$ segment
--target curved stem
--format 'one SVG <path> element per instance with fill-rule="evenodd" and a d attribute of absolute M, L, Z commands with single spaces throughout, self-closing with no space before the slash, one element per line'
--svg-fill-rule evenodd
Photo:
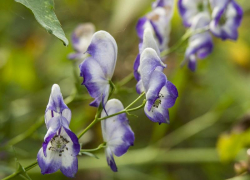
<path fill-rule="evenodd" d="M 78 139 L 79 139 L 92 127 L 98 122 L 105 119 L 118 115 L 123 113 L 127 113 L 130 112 L 135 111 L 141 108 L 145 105 L 145 102 L 143 102 L 143 104 L 135 108 L 131 109 L 128 109 L 132 106 L 145 95 L 144 91 L 139 97 L 130 104 L 123 110 L 114 114 L 104 117 L 100 118 L 97 117 L 99 116 L 101 112 L 101 108 L 100 107 L 102 106 L 99 106 L 98 111 L 96 115 L 94 120 L 78 135 Z"/>
<path fill-rule="evenodd" d="M 106 147 L 106 142 L 105 142 L 101 144 L 96 148 L 92 149 L 81 149 L 80 153 L 81 152 L 91 152 L 96 151 L 105 147 Z"/>
<path fill-rule="evenodd" d="M 20 171 L 20 170 L 2 179 L 3 180 L 7 180 L 12 178 L 18 175 L 23 172 L 23 171 Z M 28 166 L 24 168 L 24 173 L 25 172 L 30 170 L 39 164 L 38 163 L 37 161 Z"/>
<path fill-rule="evenodd" d="M 135 99 L 132 103 L 128 105 L 125 109 L 126 110 L 130 108 L 132 106 L 140 99 L 145 95 L 145 92 L 143 92 L 143 93 L 139 95 L 137 99 Z"/>
<path fill-rule="evenodd" d="M 118 88 L 119 87 L 123 86 L 129 82 L 133 79 L 134 79 L 134 75 L 133 72 L 131 73 L 124 78 L 118 83 L 117 84 Z"/>
<path fill-rule="evenodd" d="M 43 125 L 44 121 L 44 116 L 41 116 L 38 121 L 23 133 L 22 133 L 11 139 L 3 145 L 4 146 L 0 148 L 4 148 L 3 149 L 7 147 L 12 146 L 25 139 L 32 135 L 35 131 Z M 73 102 L 76 98 L 77 97 L 75 93 L 72 93 L 71 95 L 66 98 L 64 99 L 66 100 L 64 100 L 66 104 L 69 104 Z"/>
<path fill-rule="evenodd" d="M 146 103 L 146 101 L 143 101 L 143 103 L 137 107 L 130 109 L 125 108 L 125 109 L 121 111 L 111 115 L 104 117 L 96 119 L 99 121 L 112 117 L 116 116 L 120 114 L 132 112 L 140 109 L 144 107 Z"/>
<path fill-rule="evenodd" d="M 178 42 L 168 49 L 165 50 L 161 52 L 161 57 L 164 57 L 175 51 L 180 47 L 181 47 L 183 43 L 187 41 L 192 35 L 201 33 L 205 32 L 209 30 L 209 28 L 207 25 L 205 28 L 201 28 L 194 31 L 190 30 L 187 31 L 181 38 Z"/>

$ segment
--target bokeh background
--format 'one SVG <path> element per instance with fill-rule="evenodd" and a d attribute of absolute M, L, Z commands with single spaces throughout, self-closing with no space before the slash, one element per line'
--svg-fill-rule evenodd
<path fill-rule="evenodd" d="M 130 123 L 136 137 L 135 144 L 123 157 L 115 158 L 118 168 L 118 173 L 113 173 L 107 165 L 103 149 L 93 153 L 100 159 L 86 156 L 79 157 L 79 170 L 74 179 L 99 180 L 124 180 L 128 179 L 163 180 L 216 180 L 229 179 L 236 176 L 235 168 L 239 174 L 248 168 L 248 157 L 247 150 L 250 144 L 250 40 L 249 32 L 250 26 L 250 5 L 248 0 L 237 0 L 244 10 L 244 18 L 239 31 L 240 36 L 237 42 L 214 39 L 215 47 L 213 53 L 206 59 L 199 62 L 197 72 L 193 73 L 185 67 L 181 68 L 180 64 L 184 57 L 186 44 L 170 55 L 166 62 L 168 66 L 165 72 L 169 80 L 177 86 L 179 93 L 179 97 L 174 107 L 170 109 L 170 124 L 158 125 L 147 119 L 142 110 L 132 113 L 139 117 L 129 116 Z M 73 114 L 70 127 L 77 135 L 93 120 L 96 110 L 88 105 L 92 101 L 84 86 L 79 86 L 82 80 L 78 75 L 77 64 L 67 59 L 67 55 L 73 51 L 71 42 L 68 47 L 63 46 L 62 42 L 48 33 L 39 25 L 30 11 L 22 5 L 11 0 L 6 1 L 0 0 L 0 147 L 0 179 L 15 171 L 15 158 L 25 167 L 35 161 L 37 153 L 42 144 L 46 129 L 43 118 L 44 113 L 50 94 L 51 86 L 55 83 L 60 85 L 63 96 L 66 98 L 77 91 L 77 98 L 68 105 Z M 105 30 L 111 33 L 117 41 L 118 47 L 118 60 L 113 80 L 116 84 L 133 71 L 133 63 L 138 51 L 138 40 L 135 29 L 136 21 L 151 9 L 152 0 L 55 0 L 55 11 L 69 40 L 71 33 L 78 24 L 86 22 L 91 22 L 95 25 L 97 30 Z M 102 141 L 101 128 L 98 124 L 80 139 L 84 149 L 97 147 Z M 113 97 L 121 100 L 125 107 L 137 97 L 135 89 L 135 79 L 119 89 Z M 177 9 L 175 9 L 170 39 L 170 47 L 179 40 L 186 30 L 183 26 Z M 60 172 L 44 176 L 40 174 L 40 170 L 38 166 L 28 172 L 29 176 L 33 179 L 69 179 Z M 247 175 L 238 179 L 250 179 Z M 22 179 L 20 176 L 13 179 Z M 13 145 L 12 149 L 7 145 Z"/>

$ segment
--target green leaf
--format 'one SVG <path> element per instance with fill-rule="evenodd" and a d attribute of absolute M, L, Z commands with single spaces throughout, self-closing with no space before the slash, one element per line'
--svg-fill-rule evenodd
<path fill-rule="evenodd" d="M 97 159 L 99 159 L 99 157 L 94 154 L 87 152 L 80 152 L 79 155 L 83 155 L 83 154 L 88 156 L 93 157 Z"/>
<path fill-rule="evenodd" d="M 68 44 L 68 40 L 65 36 L 65 34 L 57 17 L 54 11 L 54 1 L 52 0 L 14 0 L 17 2 L 21 3 L 32 11 L 36 19 L 49 33 L 54 35 L 58 38 L 63 41 L 64 45 L 67 46 Z"/>

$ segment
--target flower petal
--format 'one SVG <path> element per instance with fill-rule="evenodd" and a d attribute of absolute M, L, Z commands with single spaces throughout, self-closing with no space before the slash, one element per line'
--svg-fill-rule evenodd
<path fill-rule="evenodd" d="M 179 0 L 178 3 L 178 7 L 181 17 L 182 17 L 184 26 L 189 27 L 193 24 L 193 20 L 197 14 L 204 12 L 208 12 L 208 4 L 207 0 Z"/>
<path fill-rule="evenodd" d="M 72 156 L 68 153 L 62 153 L 62 156 L 61 165 L 60 169 L 63 174 L 68 177 L 74 177 L 78 170 L 78 160 L 76 156 Z"/>
<path fill-rule="evenodd" d="M 48 151 L 47 156 L 46 158 L 44 155 L 42 147 L 37 154 L 37 159 L 39 167 L 40 167 L 42 175 L 43 174 L 50 174 L 56 172 L 60 167 L 62 163 L 61 158 L 58 153 L 57 153 L 53 151 Z"/>
<path fill-rule="evenodd" d="M 136 91 L 138 94 L 142 94 L 140 93 L 144 92 L 144 88 L 142 82 L 142 80 L 141 80 L 137 82 L 136 87 Z"/>
<path fill-rule="evenodd" d="M 160 51 L 158 45 L 157 45 L 153 35 L 152 29 L 151 28 L 147 28 L 144 30 L 143 41 L 142 47 L 141 49 L 141 53 L 147 48 L 151 48 L 155 50 L 158 56 L 160 57 Z"/>
<path fill-rule="evenodd" d="M 45 113 L 50 110 L 51 110 L 57 113 L 62 113 L 63 110 L 68 109 L 69 109 L 65 103 L 64 102 L 63 97 L 61 93 L 59 85 L 55 84 L 52 87 L 51 93 L 50 96 L 49 102 L 46 109 Z M 50 119 L 45 120 L 47 121 Z"/>
<path fill-rule="evenodd" d="M 48 130 L 44 138 L 43 147 L 43 151 L 46 158 L 47 154 L 47 147 L 50 141 L 61 127 L 61 119 L 58 115 L 58 117 L 55 117 L 50 120 L 47 124 Z"/>
<path fill-rule="evenodd" d="M 95 30 L 95 26 L 91 23 L 83 23 L 79 25 L 78 25 L 74 31 L 71 38 L 72 38 L 72 41 L 73 47 L 75 50 L 75 51 L 83 53 L 86 52 L 87 49 L 91 41 L 92 35 L 94 34 Z"/>
<path fill-rule="evenodd" d="M 149 81 L 149 89 L 148 89 L 146 94 L 146 98 L 148 102 L 148 110 L 150 110 L 155 102 L 158 97 L 159 99 L 159 94 L 163 86 L 166 84 L 167 80 L 166 75 L 160 71 L 156 70 L 151 74 L 151 77 Z"/>
<path fill-rule="evenodd" d="M 140 64 L 141 74 L 142 82 L 145 89 L 147 91 L 149 87 L 149 81 L 151 77 L 153 71 L 158 67 L 165 68 L 166 66 L 167 65 L 163 64 L 161 60 L 155 51 L 151 48 L 146 48 L 143 52 L 141 56 L 141 66 Z"/>
<path fill-rule="evenodd" d="M 154 122 L 158 122 L 159 124 L 164 123 L 169 123 L 169 112 L 167 108 L 160 108 L 162 107 L 151 109 L 152 110 L 148 111 L 148 101 L 145 106 L 144 111 L 146 115 L 150 120 Z"/>
<path fill-rule="evenodd" d="M 109 148 L 107 148 L 105 149 L 106 159 L 108 164 L 113 172 L 117 172 L 118 171 L 117 168 L 116 164 L 114 160 L 114 158 L 112 152 Z"/>
<path fill-rule="evenodd" d="M 153 8 L 161 7 L 168 8 L 172 7 L 173 9 L 174 1 L 175 0 L 156 0 L 152 5 Z"/>
<path fill-rule="evenodd" d="M 107 142 L 107 145 L 110 149 L 116 156 L 120 156 L 127 152 L 128 148 L 134 143 L 134 134 L 129 125 L 129 122 L 127 118 L 125 113 L 123 113 L 105 120 L 101 121 L 103 136 L 105 142 Z M 109 115 L 116 113 L 124 109 L 123 105 L 120 101 L 116 99 L 112 99 L 107 102 L 106 106 L 106 110 Z M 106 113 L 103 111 L 101 115 L 101 117 L 105 117 Z"/>
<path fill-rule="evenodd" d="M 77 137 L 69 128 L 69 124 L 68 126 L 67 121 L 64 117 L 62 120 L 63 131 L 62 129 L 61 134 L 62 135 L 66 137 L 68 136 L 70 139 L 68 141 L 73 143 L 72 146 L 72 147 L 71 150 L 72 148 L 71 155 L 73 156 L 77 156 L 79 154 L 80 150 L 80 145 Z M 64 132 L 65 130 L 65 134 Z"/>
<path fill-rule="evenodd" d="M 134 68 L 133 66 L 134 70 L 134 76 L 137 82 L 138 81 L 141 79 L 140 76 L 139 70 L 140 62 L 140 54 L 138 54 L 136 58 L 134 64 Z"/>
<path fill-rule="evenodd" d="M 117 45 L 115 40 L 114 39 L 108 32 L 104 31 L 97 31 L 93 36 L 90 44 L 87 51 L 92 57 L 100 66 L 104 74 L 105 78 L 109 80 L 112 78 L 114 71 L 116 63 L 117 57 Z"/>
<path fill-rule="evenodd" d="M 237 30 L 241 23 L 243 15 L 243 11 L 241 7 L 233 0 L 223 0 L 219 2 L 215 1 L 211 1 L 211 3 L 213 7 L 213 13 L 212 15 L 213 19 L 210 24 L 210 29 L 213 34 L 217 37 L 222 38 L 220 39 L 224 40 L 228 39 L 237 40 L 238 36 L 238 32 Z"/>
<path fill-rule="evenodd" d="M 105 76 L 101 67 L 100 64 L 91 57 L 87 58 L 80 66 L 81 75 L 82 75 L 84 79 L 83 83 L 86 87 L 91 97 L 96 98 L 95 101 L 90 104 L 93 106 L 98 107 L 101 101 L 102 94 L 105 92 L 109 85 L 109 83 Z"/>

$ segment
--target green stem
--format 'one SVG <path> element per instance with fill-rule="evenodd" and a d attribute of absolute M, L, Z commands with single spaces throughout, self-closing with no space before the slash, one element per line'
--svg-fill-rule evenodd
<path fill-rule="evenodd" d="M 104 117 L 96 119 L 99 121 L 112 117 L 119 115 L 119 114 L 132 112 L 140 109 L 144 107 L 146 102 L 147 101 L 143 101 L 143 102 L 140 106 L 130 109 L 125 108 L 125 109 L 121 111 L 111 115 Z"/>
<path fill-rule="evenodd" d="M 25 172 L 26 172 L 30 170 L 39 164 L 38 163 L 37 161 L 28 166 L 24 168 L 24 173 Z M 2 179 L 3 180 L 7 180 L 12 178 L 18 175 L 23 172 L 23 171 L 18 171 Z"/>
<path fill-rule="evenodd" d="M 38 121 L 27 130 L 23 133 L 18 135 L 7 142 L 3 147 L 4 148 L 11 146 L 12 146 L 25 139 L 33 134 L 37 129 L 43 125 L 44 121 L 44 117 L 42 117 L 44 116 L 40 117 Z"/>
<path fill-rule="evenodd" d="M 104 117 L 100 118 L 97 117 L 100 115 L 101 111 L 101 109 L 99 109 L 97 114 L 96 115 L 94 120 L 78 135 L 78 139 L 79 139 L 91 128 L 98 122 L 105 119 L 118 115 L 123 113 L 127 113 L 130 112 L 135 111 L 142 108 L 143 106 L 144 108 L 145 102 L 145 101 L 139 106 L 135 108 L 131 109 L 128 109 L 132 106 L 145 95 L 144 91 L 139 97 L 130 104 L 123 110 L 114 114 Z M 101 107 L 100 105 L 99 107 Z"/>
<path fill-rule="evenodd" d="M 38 165 L 38 162 L 37 161 L 35 162 L 30 165 L 26 167 L 25 166 L 25 171 L 28 171 Z"/>
<path fill-rule="evenodd" d="M 204 27 L 206 28 L 201 28 L 194 31 L 188 30 L 181 38 L 177 43 L 170 48 L 165 50 L 161 52 L 161 57 L 164 57 L 175 51 L 181 47 L 183 43 L 185 43 L 192 35 L 197 34 L 208 31 L 209 29 L 209 27 Z"/>
<path fill-rule="evenodd" d="M 1 149 L 3 149 L 7 147 L 12 146 L 25 139 L 32 135 L 34 132 L 44 124 L 44 116 L 41 116 L 38 121 L 27 130 L 24 133 L 20 134 L 13 138 L 8 141 Z M 69 104 L 74 101 L 76 97 L 77 97 L 75 93 L 73 93 L 64 100 L 66 104 Z"/>
<path fill-rule="evenodd" d="M 81 152 L 91 152 L 96 151 L 105 147 L 106 147 L 106 142 L 105 142 L 101 144 L 96 148 L 92 149 L 81 149 L 80 153 Z"/>
<path fill-rule="evenodd" d="M 124 78 L 118 83 L 117 84 L 118 87 L 122 87 L 123 86 L 129 82 L 134 78 L 134 74 L 132 73 L 131 73 Z"/>
<path fill-rule="evenodd" d="M 141 95 L 130 104 L 124 109 L 126 110 L 128 109 L 132 106 L 140 99 L 145 95 L 145 93 L 144 91 Z"/>
<path fill-rule="evenodd" d="M 98 110 L 95 116 L 95 118 L 82 132 L 78 135 L 78 139 L 79 139 L 91 128 L 99 121 L 97 120 L 99 115 L 100 115 L 102 108 L 101 104 L 98 108 Z"/>

